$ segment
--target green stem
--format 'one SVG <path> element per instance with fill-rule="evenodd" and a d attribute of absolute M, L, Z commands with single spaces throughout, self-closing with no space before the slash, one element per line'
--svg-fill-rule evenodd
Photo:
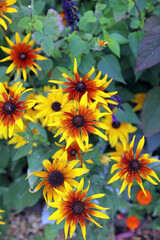
<path fill-rule="evenodd" d="M 34 0 L 31 0 L 31 18 L 32 18 L 34 14 L 33 15 L 34 7 Z"/>
<path fill-rule="evenodd" d="M 83 153 L 81 149 L 80 150 L 80 156 L 81 166 L 82 168 L 83 162 Z"/>
<path fill-rule="evenodd" d="M 152 169 L 154 169 L 160 167 L 160 165 L 159 165 L 152 167 Z"/>

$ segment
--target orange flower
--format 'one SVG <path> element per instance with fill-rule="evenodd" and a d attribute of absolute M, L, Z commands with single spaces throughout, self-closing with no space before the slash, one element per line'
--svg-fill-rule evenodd
<path fill-rule="evenodd" d="M 151 193 L 147 190 L 145 190 L 146 192 L 146 197 L 142 190 L 139 190 L 137 193 L 136 198 L 139 204 L 143 205 L 147 205 L 151 203 L 152 199 L 152 197 Z"/>
<path fill-rule="evenodd" d="M 126 225 L 130 230 L 134 230 L 138 228 L 140 224 L 140 222 L 138 218 L 134 216 L 131 216 L 127 218 L 126 221 Z"/>
<path fill-rule="evenodd" d="M 104 46 L 109 43 L 108 41 L 104 41 L 104 42 L 101 40 L 98 41 L 98 42 L 100 46 Z"/>
<path fill-rule="evenodd" d="M 23 117 L 32 121 L 34 120 L 29 116 L 22 111 L 28 109 L 35 105 L 35 101 L 33 100 L 24 101 L 20 101 L 21 96 L 26 92 L 31 90 L 33 89 L 28 89 L 24 91 L 22 90 L 23 88 L 22 83 L 18 82 L 17 83 L 13 85 L 8 94 L 1 82 L 0 85 L 0 134 L 2 133 L 6 134 L 10 137 L 8 138 L 12 137 L 15 125 L 18 125 L 19 128 L 23 130 L 24 129 L 24 125 L 22 120 L 22 116 Z"/>
<path fill-rule="evenodd" d="M 129 146 L 129 149 L 127 149 L 125 143 L 124 144 L 124 151 L 119 161 L 119 157 L 113 157 L 111 158 L 118 162 L 111 167 L 111 173 L 112 173 L 116 170 L 117 170 L 121 169 L 112 177 L 108 183 L 112 183 L 118 180 L 119 179 L 124 180 L 121 187 L 119 194 L 121 194 L 125 189 L 128 185 L 128 196 L 130 197 L 131 188 L 135 179 L 143 191 L 146 196 L 146 194 L 141 177 L 142 178 L 145 179 L 152 183 L 152 184 L 157 185 L 157 183 L 150 177 L 154 177 L 159 183 L 160 181 L 160 180 L 156 173 L 150 168 L 145 165 L 147 165 L 151 163 L 159 161 L 159 160 L 153 158 L 149 158 L 149 154 L 146 153 L 140 156 L 142 150 L 145 142 L 144 135 L 142 138 L 139 142 L 136 151 L 135 155 L 133 149 L 134 145 L 135 137 L 135 135 Z"/>
<path fill-rule="evenodd" d="M 103 104 L 106 105 L 109 103 L 116 104 L 113 100 L 110 99 L 112 95 L 114 95 L 118 92 L 106 92 L 104 91 L 109 85 L 112 81 L 114 79 L 110 79 L 107 83 L 107 73 L 102 80 L 101 78 L 100 80 L 101 74 L 100 70 L 95 79 L 89 79 L 90 76 L 94 73 L 95 69 L 94 66 L 82 79 L 79 75 L 77 68 L 77 61 L 75 57 L 74 62 L 74 78 L 72 78 L 66 74 L 64 73 L 61 75 L 65 78 L 70 82 L 55 80 L 49 80 L 49 82 L 60 84 L 67 86 L 62 92 L 67 93 L 65 102 L 69 101 L 72 99 L 80 101 L 80 100 L 87 91 L 88 95 L 88 101 L 92 104 L 93 100 Z"/>
<path fill-rule="evenodd" d="M 6 74 L 9 74 L 16 66 L 17 68 L 17 79 L 20 73 L 20 69 L 22 68 L 22 72 L 24 81 L 28 80 L 27 79 L 27 65 L 37 76 L 38 74 L 35 68 L 35 67 L 41 70 L 41 68 L 38 64 L 33 61 L 36 60 L 47 60 L 47 58 L 35 53 L 38 51 L 42 50 L 42 48 L 31 49 L 31 48 L 34 43 L 34 42 L 32 39 L 28 44 L 29 39 L 31 35 L 30 33 L 25 36 L 22 43 L 21 44 L 21 40 L 19 35 L 16 31 L 15 36 L 16 40 L 16 44 L 14 44 L 7 36 L 6 39 L 11 48 L 12 49 L 1 46 L 1 49 L 5 52 L 11 56 L 9 56 L 1 60 L 0 62 L 4 62 L 10 60 L 12 60 L 13 61 L 8 68 L 6 72 Z"/>
<path fill-rule="evenodd" d="M 63 10 L 60 14 L 60 15 L 62 18 L 63 25 L 66 26 L 67 22 L 67 21 L 65 17 L 66 14 Z"/>

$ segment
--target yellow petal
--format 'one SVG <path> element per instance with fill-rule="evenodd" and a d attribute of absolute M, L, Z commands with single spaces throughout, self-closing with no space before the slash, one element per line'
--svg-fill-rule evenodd
<path fill-rule="evenodd" d="M 145 141 L 144 135 L 139 142 L 137 147 L 135 159 L 136 158 L 137 160 L 143 148 Z"/>
<path fill-rule="evenodd" d="M 1 46 L 1 49 L 8 54 L 12 54 L 11 53 L 12 50 L 9 48 L 8 48 Z M 3 59 L 2 59 L 1 62 L 5 60 Z"/>
<path fill-rule="evenodd" d="M 23 40 L 23 43 L 27 44 L 27 42 L 28 42 L 31 35 L 32 34 L 28 33 Z"/>
<path fill-rule="evenodd" d="M 18 44 L 16 45 L 21 44 L 21 40 L 19 35 L 17 31 L 15 34 L 16 44 Z"/>

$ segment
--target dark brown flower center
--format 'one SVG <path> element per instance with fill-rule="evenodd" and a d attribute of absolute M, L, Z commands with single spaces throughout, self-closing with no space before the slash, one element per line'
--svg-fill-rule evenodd
<path fill-rule="evenodd" d="M 76 149 L 71 149 L 70 151 L 70 155 L 73 156 L 75 156 L 77 152 Z"/>
<path fill-rule="evenodd" d="M 84 92 L 86 88 L 86 84 L 84 82 L 80 81 L 81 82 L 77 82 L 75 86 L 75 90 L 79 92 Z"/>
<path fill-rule="evenodd" d="M 60 111 L 61 109 L 61 104 L 59 102 L 55 102 L 51 104 L 53 105 L 51 106 L 53 111 Z"/>
<path fill-rule="evenodd" d="M 27 56 L 27 54 L 23 52 L 22 51 L 19 55 L 19 59 L 23 61 L 26 60 Z"/>
<path fill-rule="evenodd" d="M 80 214 L 83 213 L 83 212 L 85 208 L 84 203 L 80 201 L 76 201 L 74 202 L 73 202 L 71 206 L 72 212 L 76 214 Z"/>
<path fill-rule="evenodd" d="M 85 118 L 84 117 L 80 115 L 77 115 L 73 117 L 72 122 L 74 126 L 79 128 L 80 127 L 84 126 L 85 122 Z"/>
<path fill-rule="evenodd" d="M 16 109 L 16 104 L 15 104 L 12 102 L 5 102 L 3 106 L 3 109 L 6 114 L 12 114 Z"/>
<path fill-rule="evenodd" d="M 112 127 L 116 129 L 120 127 L 120 122 L 118 121 L 113 121 L 112 123 Z"/>
<path fill-rule="evenodd" d="M 50 173 L 48 178 L 49 182 L 53 187 L 57 187 L 63 184 L 64 180 L 64 177 L 62 173 L 58 171 L 54 171 Z"/>
<path fill-rule="evenodd" d="M 138 171 L 141 167 L 141 162 L 136 159 L 132 159 L 134 160 L 131 160 L 129 164 L 130 170 L 134 171 Z"/>

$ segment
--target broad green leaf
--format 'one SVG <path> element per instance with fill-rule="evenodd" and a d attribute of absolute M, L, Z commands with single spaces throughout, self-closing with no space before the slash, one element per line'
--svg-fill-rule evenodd
<path fill-rule="evenodd" d="M 112 38 L 118 41 L 120 43 L 118 44 L 123 44 L 128 43 L 128 39 L 121 35 L 122 34 L 116 33 L 111 33 L 110 36 L 110 38 Z"/>
<path fill-rule="evenodd" d="M 38 192 L 33 194 L 29 192 L 29 188 L 27 180 L 25 180 L 26 175 L 23 175 L 15 180 L 9 187 L 7 192 L 4 195 L 4 201 L 8 208 L 13 209 L 17 212 L 23 211 L 22 210 L 26 207 L 33 206 L 39 199 L 41 195 L 41 191 Z"/>
<path fill-rule="evenodd" d="M 137 58 L 139 51 L 140 46 L 143 38 L 144 38 L 145 33 L 141 31 L 136 31 L 132 33 L 131 33 L 128 35 L 129 43 L 130 48 L 135 57 L 136 58 Z"/>
<path fill-rule="evenodd" d="M 125 110 L 126 111 L 124 111 L 119 108 L 117 110 L 115 114 L 116 117 L 119 122 L 123 122 L 135 124 L 140 124 L 140 121 L 136 114 L 133 110 L 131 106 L 127 103 L 123 103 L 122 106 Z"/>
<path fill-rule="evenodd" d="M 108 39 L 109 43 L 107 45 L 110 50 L 116 55 L 119 57 L 120 57 L 120 47 L 118 41 L 117 41 L 114 39 L 110 38 Z"/>
<path fill-rule="evenodd" d="M 24 29 L 26 29 L 29 23 L 31 23 L 31 18 L 26 16 L 27 17 L 22 18 L 19 22 L 18 24 L 19 28 Z"/>
<path fill-rule="evenodd" d="M 10 151 L 9 153 L 10 148 L 9 147 L 4 145 L 4 144 L 1 143 L 0 148 L 0 169 L 3 169 L 7 167 L 10 157 Z"/>
<path fill-rule="evenodd" d="M 33 24 L 34 29 L 39 32 L 42 33 L 43 33 L 43 23 L 39 20 L 37 18 Z"/>
<path fill-rule="evenodd" d="M 150 90 L 147 94 L 143 105 L 142 116 L 142 125 L 145 136 L 150 136 L 156 133 L 160 132 L 160 95 L 160 88 L 159 86 Z"/>
<path fill-rule="evenodd" d="M 89 52 L 89 44 L 86 42 L 82 40 L 81 39 L 79 36 L 73 36 L 71 40 L 70 45 L 72 55 L 76 57 L 82 54 L 88 54 Z"/>
<path fill-rule="evenodd" d="M 51 53 L 54 49 L 54 45 L 53 41 L 50 37 L 44 36 L 42 41 L 41 44 L 42 47 L 44 51 L 47 55 L 50 55 Z"/>
<path fill-rule="evenodd" d="M 99 61 L 98 65 L 97 65 L 99 70 L 102 71 L 103 75 L 108 74 L 109 78 L 113 78 L 115 80 L 119 82 L 125 83 L 125 81 L 123 77 L 121 72 L 121 68 L 119 63 L 117 59 L 114 55 L 110 54 L 105 56 Z"/>
<path fill-rule="evenodd" d="M 23 146 L 18 149 L 17 150 L 13 158 L 13 161 L 15 161 L 23 157 L 28 155 L 31 150 L 33 146 L 33 143 L 28 143 L 30 144 L 27 144 Z"/>

